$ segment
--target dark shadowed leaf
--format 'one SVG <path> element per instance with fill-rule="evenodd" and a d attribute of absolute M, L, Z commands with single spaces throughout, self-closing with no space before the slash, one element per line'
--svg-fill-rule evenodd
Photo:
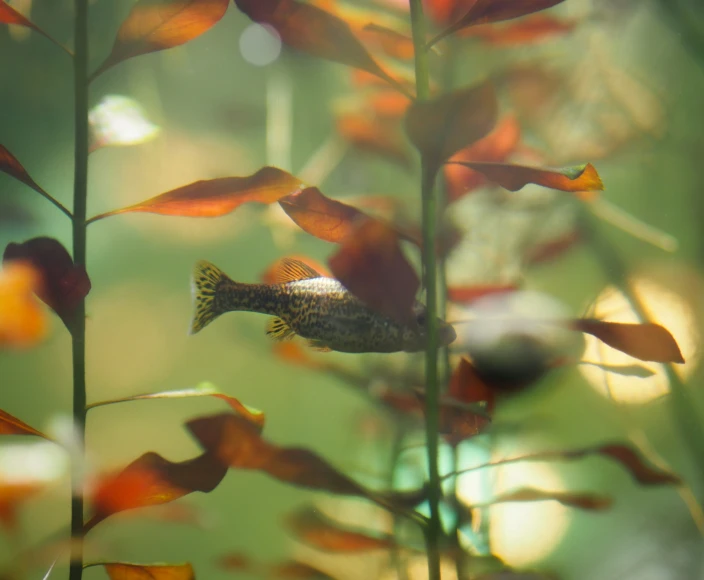
<path fill-rule="evenodd" d="M 366 533 L 346 529 L 326 517 L 313 507 L 305 507 L 286 518 L 286 527 L 297 540 L 309 545 L 314 548 L 327 552 L 338 553 L 358 553 L 372 550 L 387 549 L 395 545 L 391 536 L 381 536 L 375 537 Z"/>
<path fill-rule="evenodd" d="M 229 0 L 139 0 L 133 7 L 118 31 L 116 40 L 109 56 L 92 76 L 94 78 L 113 66 L 124 60 L 147 53 L 163 50 L 184 44 L 206 32 L 223 17 L 229 5 Z"/>
<path fill-rule="evenodd" d="M 295 580 L 335 580 L 335 578 L 308 564 L 294 561 L 288 561 L 274 566 L 269 569 L 269 576 L 274 579 Z"/>
<path fill-rule="evenodd" d="M 420 285 L 418 275 L 405 257 L 400 247 L 398 236 L 391 228 L 380 222 L 372 221 L 363 221 L 353 233 L 346 238 L 338 252 L 330 258 L 328 263 L 333 274 L 347 289 L 374 310 L 401 322 L 406 322 L 411 317 L 416 293 Z"/>
<path fill-rule="evenodd" d="M 612 500 L 607 497 L 589 493 L 565 492 L 555 492 L 529 488 L 522 488 L 515 491 L 500 495 L 487 504 L 490 505 L 511 502 L 554 501 L 556 501 L 566 506 L 580 509 L 588 511 L 602 511 L 610 508 L 612 504 Z"/>
<path fill-rule="evenodd" d="M 561 19 L 545 14 L 537 14 L 506 26 L 497 26 L 490 24 L 473 27 L 464 33 L 470 36 L 475 37 L 492 46 L 500 47 L 517 46 L 537 43 L 570 33 L 576 28 L 576 22 Z"/>
<path fill-rule="evenodd" d="M 348 24 L 338 17 L 315 6 L 294 0 L 234 0 L 237 7 L 255 22 L 267 24 L 275 29 L 284 43 L 296 49 L 314 56 L 337 62 L 366 71 L 382 79 L 401 91 L 406 92 L 404 88 L 378 65 L 351 30 Z"/>
<path fill-rule="evenodd" d="M 211 396 L 222 400 L 228 404 L 234 412 L 243 417 L 262 430 L 265 422 L 265 414 L 261 411 L 248 406 L 242 403 L 234 397 L 223 394 L 216 387 L 209 383 L 201 383 L 197 387 L 170 391 L 137 395 L 116 399 L 93 403 L 88 405 L 87 409 L 95 408 L 101 406 L 117 403 L 141 400 L 162 399 L 175 399 L 207 396 Z"/>
<path fill-rule="evenodd" d="M 328 277 L 333 277 L 325 265 L 313 259 L 303 255 L 290 255 L 277 260 L 260 275 L 261 282 L 268 284 L 272 284 L 277 283 L 278 279 L 277 273 L 281 270 L 281 266 L 287 261 L 294 260 L 305 264 L 317 272 L 319 272 L 321 276 Z M 279 345 L 294 344 L 289 342 L 279 342 L 275 345 Z"/>
<path fill-rule="evenodd" d="M 514 292 L 518 290 L 518 286 L 510 284 L 487 284 L 485 285 L 457 286 L 450 286 L 447 291 L 449 300 L 462 304 L 469 304 L 481 298 L 492 295 Z"/>
<path fill-rule="evenodd" d="M 23 26 L 31 29 L 39 33 L 61 48 L 66 51 L 65 47 L 59 44 L 50 36 L 23 15 L 7 4 L 6 0 L 0 0 L 0 23 Z M 2 157 L 2 146 L 0 146 L 0 160 Z"/>
<path fill-rule="evenodd" d="M 233 468 L 258 470 L 264 472 L 281 481 L 301 487 L 345 495 L 363 496 L 367 493 L 362 487 L 338 471 L 316 454 L 306 449 L 279 447 L 261 438 L 259 430 L 250 422 L 239 416 L 227 413 L 195 419 L 187 423 L 187 427 L 204 448 L 217 457 L 223 463 Z"/>
<path fill-rule="evenodd" d="M 24 168 L 15 157 L 11 154 L 7 148 L 0 144 L 0 171 L 5 173 L 11 176 L 43 195 L 48 195 L 30 176 Z M 0 12 L 1 14 L 3 4 L 1 0 L 0 1 Z"/>
<path fill-rule="evenodd" d="M 562 2 L 564 0 L 477 0 L 458 20 L 435 37 L 429 44 L 432 45 L 448 35 L 473 25 L 510 20 L 549 8 Z"/>
<path fill-rule="evenodd" d="M 562 191 L 571 192 L 600 191 L 604 189 L 602 181 L 593 165 L 589 164 L 555 170 L 551 170 L 525 166 L 500 163 L 493 163 L 462 161 L 451 161 L 450 163 L 470 168 L 481 173 L 491 181 L 510 191 L 517 191 L 526 185 L 530 183 Z"/>
<path fill-rule="evenodd" d="M 481 139 L 457 152 L 449 161 L 464 161 L 503 162 L 514 152 L 520 141 L 521 135 L 520 125 L 514 115 L 508 115 L 501 119 L 490 133 Z M 482 186 L 487 182 L 487 178 L 480 173 L 464 166 L 449 163 L 445 165 L 443 172 L 448 192 L 448 198 L 450 202 L 454 201 Z"/>
<path fill-rule="evenodd" d="M 161 565 L 152 565 L 116 562 L 114 563 L 100 563 L 104 568 L 110 580 L 195 580 L 195 574 L 191 564 Z"/>
<path fill-rule="evenodd" d="M 37 237 L 20 244 L 11 243 L 6 247 L 3 257 L 3 262 L 18 260 L 29 262 L 39 273 L 41 278 L 41 283 L 36 295 L 51 308 L 62 320 L 69 329 L 74 311 L 91 289 L 91 282 L 84 267 L 75 265 L 71 257 L 62 244 L 53 238 L 43 237 Z"/>
<path fill-rule="evenodd" d="M 0 348 L 27 348 L 37 345 L 46 336 L 48 328 L 47 312 L 39 303 L 35 296 L 41 285 L 41 276 L 37 269 L 31 264 L 23 261 L 16 261 L 4 266 L 0 271 Z"/>
<path fill-rule="evenodd" d="M 479 376 L 470 361 L 463 357 L 453 372 L 451 376 L 448 388 L 448 395 L 458 401 L 465 403 L 486 403 L 486 408 L 489 415 L 493 412 L 495 405 L 495 398 L 494 393 Z"/>
<path fill-rule="evenodd" d="M 114 215 L 132 212 L 143 212 L 163 215 L 193 217 L 218 217 L 228 214 L 244 203 L 249 202 L 268 204 L 278 201 L 282 197 L 297 191 L 304 187 L 300 180 L 285 171 L 272 167 L 263 167 L 252 175 L 244 177 L 230 177 L 199 181 L 172 190 L 134 205 L 104 213 L 91 218 L 90 222 Z"/>
<path fill-rule="evenodd" d="M 48 439 L 48 437 L 39 431 L 28 425 L 19 419 L 8 413 L 0 409 L 0 435 L 32 435 Z"/>
<path fill-rule="evenodd" d="M 398 124 L 394 120 L 382 119 L 359 112 L 360 113 L 347 113 L 339 116 L 336 122 L 337 130 L 342 138 L 359 151 L 369 154 L 374 157 L 381 158 L 396 164 L 406 169 L 410 168 L 412 164 L 411 156 L 406 142 L 399 130 Z"/>
<path fill-rule="evenodd" d="M 678 345 L 674 338 L 668 330 L 661 326 L 653 323 L 639 324 L 608 322 L 592 319 L 580 319 L 572 322 L 573 329 L 592 335 L 612 347 L 641 360 L 664 363 L 681 363 L 685 362 Z"/>
<path fill-rule="evenodd" d="M 85 526 L 86 532 L 111 515 L 128 510 L 171 502 L 195 491 L 210 492 L 221 482 L 228 469 L 213 453 L 207 452 L 195 458 L 181 462 L 174 463 L 153 452 L 147 452 L 117 474 L 105 476 L 97 482 L 91 498 L 92 516 Z M 243 418 L 237 417 L 242 421 L 246 422 L 255 433 L 258 428 Z"/>
<path fill-rule="evenodd" d="M 405 120 L 405 129 L 410 140 L 423 156 L 432 174 L 436 172 L 442 164 L 460 150 L 485 137 L 493 128 L 496 123 L 498 106 L 495 90 L 492 84 L 488 83 L 461 89 L 427 101 L 416 101 L 409 107 Z"/>

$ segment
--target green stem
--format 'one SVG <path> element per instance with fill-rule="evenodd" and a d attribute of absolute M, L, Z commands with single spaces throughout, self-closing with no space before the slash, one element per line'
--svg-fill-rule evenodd
<path fill-rule="evenodd" d="M 426 407 L 425 416 L 427 456 L 429 479 L 429 490 L 428 499 L 430 510 L 430 516 L 425 532 L 427 552 L 429 580 L 440 580 L 440 552 L 439 545 L 442 534 L 442 525 L 440 517 L 440 503 L 442 492 L 438 466 L 439 436 L 439 382 L 438 377 L 437 272 L 435 243 L 436 237 L 437 205 L 434 193 L 435 169 L 430 167 L 422 157 L 421 164 L 422 226 L 423 232 L 423 280 L 426 290 L 427 326 L 426 369 Z M 418 101 L 428 99 L 430 92 L 428 55 L 425 49 L 426 39 L 426 26 L 421 0 L 410 0 L 410 10 L 415 57 L 416 93 Z"/>
<path fill-rule="evenodd" d="M 74 190 L 73 229 L 73 258 L 76 265 L 86 267 L 86 216 L 89 142 L 88 135 L 88 0 L 75 0 L 74 61 L 74 121 L 75 125 Z M 73 384 L 73 418 L 82 446 L 85 434 L 86 410 L 85 355 L 85 300 L 81 300 L 76 310 L 71 330 L 72 338 Z M 72 544 L 69 580 L 81 580 L 83 571 L 84 501 L 81 464 L 72 469 L 71 534 Z"/>

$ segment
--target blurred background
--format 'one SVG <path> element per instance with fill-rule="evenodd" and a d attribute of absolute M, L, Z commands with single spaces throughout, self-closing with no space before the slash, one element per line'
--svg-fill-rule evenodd
<path fill-rule="evenodd" d="M 688 363 L 678 368 L 701 413 L 701 347 L 704 252 L 701 159 L 704 152 L 704 10 L 698 0 L 569 0 L 547 13 L 570 26 L 528 41 L 498 42 L 478 35 L 439 45 L 431 60 L 437 86 L 465 86 L 491 76 L 500 90 L 501 110 L 520 126 L 521 140 L 513 160 L 550 167 L 593 162 L 607 188 L 589 207 L 600 232 L 627 262 L 630 279 L 652 317 L 673 332 Z M 402 440 L 396 423 L 367 396 L 334 375 L 291 364 L 273 352 L 261 314 L 229 313 L 197 336 L 187 336 L 191 313 L 189 275 L 195 260 L 211 260 L 238 281 L 255 282 L 270 264 L 285 254 L 303 254 L 324 262 L 336 247 L 303 234 L 276 206 L 245 205 L 222 219 L 196 219 L 130 214 L 99 221 L 88 228 L 88 260 L 92 289 L 87 302 L 88 401 L 190 387 L 206 381 L 267 414 L 267 437 L 276 443 L 311 448 L 357 479 L 382 487 L 390 481 L 407 489 L 424 477 L 420 423 L 405 425 Z M 328 195 L 406 223 L 419 222 L 419 170 L 409 145 L 386 147 L 360 139 L 353 114 L 366 110 L 371 89 L 353 70 L 291 51 L 233 7 L 211 31 L 183 46 L 123 62 L 92 83 L 91 102 L 95 149 L 90 156 L 89 216 L 125 206 L 199 179 L 250 174 L 268 163 L 290 171 Z M 553 502 L 511 503 L 482 510 L 480 533 L 467 532 L 467 543 L 482 553 L 491 550 L 510 564 L 547 570 L 569 580 L 703 578 L 701 515 L 676 488 L 639 488 L 618 465 L 597 459 L 565 463 L 525 463 L 459 479 L 460 499 L 481 504 L 498 491 L 527 485 L 555 490 L 595 491 L 615 498 L 613 509 L 597 513 L 580 512 Z M 589 313 L 615 321 L 636 321 L 624 297 L 612 287 L 592 248 L 575 238 L 581 204 L 568 194 L 531 186 L 515 195 L 483 183 L 466 196 L 461 184 L 457 199 L 447 209 L 447 223 L 461 235 L 448 260 L 449 285 L 516 284 L 525 291 L 510 308 L 575 317 Z M 185 497 L 183 522 L 156 508 L 116 516 L 95 530 L 86 558 L 151 562 L 191 561 L 201 579 L 233 576 L 217 562 L 234 551 L 268 563 L 296 555 L 341 579 L 396 578 L 386 553 L 349 557 L 322 555 L 294 543 L 281 526 L 286 513 L 313 500 L 338 517 L 389 527 L 384 516 L 357 502 L 335 500 L 287 486 L 258 473 L 231 471 L 214 493 Z M 688 478 L 697 472 L 672 415 L 664 366 L 647 362 L 648 378 L 624 376 L 585 364 L 558 369 L 498 408 L 497 431 L 460 445 L 459 460 L 470 463 L 547 449 L 568 449 L 608 441 L 632 441 L 658 463 Z M 0 139 L 37 182 L 70 208 L 73 173 L 72 77 L 69 59 L 41 36 L 15 26 L 0 28 Z M 137 402 L 95 409 L 88 416 L 87 445 L 90 470 L 117 469 L 151 449 L 176 462 L 199 453 L 181 424 L 192 416 L 223 410 L 209 399 Z M 0 352 L 0 407 L 48 433 L 62 432 L 71 408 L 70 336 L 55 317 L 49 337 L 34 350 Z M 19 182 L 0 174 L 0 245 L 47 234 L 72 247 L 65 217 Z M 21 510 L 22 546 L 31 544 L 67 526 L 69 488 L 65 474 Z M 374 389 L 392 372 L 421 373 L 422 355 L 313 354 L 360 373 Z M 132 2 L 94 0 L 90 9 L 92 69 L 103 61 Z M 72 2 L 16 0 L 9 3 L 65 44 L 72 42 Z M 322 2 L 323 6 L 363 20 L 373 12 L 383 24 L 408 26 L 405 2 Z M 588 361 L 620 365 L 638 362 L 605 346 L 561 336 Z M 399 77 L 412 75 L 412 61 L 379 55 Z M 475 316 L 477 308 L 449 305 L 450 321 Z M 411 557 L 409 578 L 425 578 L 424 564 Z M 0 540 L 2 559 L 8 562 L 18 545 Z M 406 447 L 392 476 L 391 460 L 398 440 Z M 469 339 L 461 326 L 455 356 Z M 525 247 L 543 250 L 537 259 L 526 259 Z M 86 570 L 87 580 L 104 576 L 102 569 Z M 448 453 L 442 453 L 444 472 L 453 469 Z M 101 139 L 127 146 L 101 148 Z"/>

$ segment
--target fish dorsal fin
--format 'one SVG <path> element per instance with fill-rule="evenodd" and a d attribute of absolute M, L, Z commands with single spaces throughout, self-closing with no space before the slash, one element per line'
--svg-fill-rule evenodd
<path fill-rule="evenodd" d="M 276 269 L 273 273 L 274 283 L 281 284 L 301 280 L 322 277 L 322 274 L 301 261 L 291 258 L 283 258 L 278 265 Z"/>

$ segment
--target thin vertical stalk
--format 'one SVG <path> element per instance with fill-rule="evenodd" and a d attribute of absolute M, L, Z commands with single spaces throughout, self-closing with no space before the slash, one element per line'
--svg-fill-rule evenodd
<path fill-rule="evenodd" d="M 86 267 L 86 215 L 89 141 L 88 143 L 88 0 L 75 0 L 74 61 L 74 141 L 75 145 L 74 170 L 73 247 L 73 257 L 76 265 Z M 81 450 L 85 434 L 86 408 L 85 358 L 85 299 L 77 307 L 71 327 L 73 375 L 73 420 L 80 439 Z M 69 580 L 81 580 L 83 571 L 84 499 L 83 493 L 82 470 L 80 465 L 74 465 L 72 472 L 71 537 L 72 542 Z"/>
<path fill-rule="evenodd" d="M 437 273 L 435 241 L 436 237 L 437 211 L 437 203 L 434 194 L 435 168 L 431 168 L 421 155 L 421 181 L 423 248 L 423 280 L 426 291 L 427 322 L 426 371 L 426 441 L 429 482 L 429 497 L 430 517 L 425 531 L 427 550 L 429 580 L 440 580 L 440 554 L 439 545 L 442 532 L 442 525 L 440 517 L 440 503 L 442 491 L 438 465 L 439 439 L 439 383 L 438 376 Z M 426 40 L 426 26 L 421 0 L 410 0 L 410 9 L 415 57 L 416 99 L 425 101 L 429 96 L 429 77 L 428 56 L 425 48 Z"/>

